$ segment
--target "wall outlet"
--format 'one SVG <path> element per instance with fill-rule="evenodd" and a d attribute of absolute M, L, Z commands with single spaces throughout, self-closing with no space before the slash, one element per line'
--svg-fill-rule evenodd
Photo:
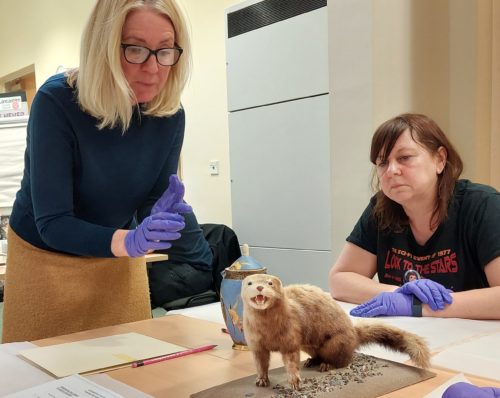
<path fill-rule="evenodd" d="M 209 167 L 208 165 L 209 174 L 212 175 L 219 175 L 219 161 L 217 160 L 212 160 L 210 161 L 209 162 Z"/>

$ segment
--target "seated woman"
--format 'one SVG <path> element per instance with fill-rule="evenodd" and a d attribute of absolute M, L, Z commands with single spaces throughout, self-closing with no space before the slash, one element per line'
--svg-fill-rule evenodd
<path fill-rule="evenodd" d="M 500 193 L 491 187 L 459 179 L 463 166 L 459 155 L 438 125 L 427 116 L 416 114 L 403 114 L 385 122 L 376 131 L 372 140 L 370 158 L 376 169 L 374 177 L 378 190 L 356 224 L 329 275 L 329 283 L 332 296 L 336 299 L 361 305 L 351 311 L 351 315 L 364 317 L 381 316 L 418 316 L 451 317 L 474 319 L 500 319 Z M 379 281 L 373 279 L 376 273 Z"/>

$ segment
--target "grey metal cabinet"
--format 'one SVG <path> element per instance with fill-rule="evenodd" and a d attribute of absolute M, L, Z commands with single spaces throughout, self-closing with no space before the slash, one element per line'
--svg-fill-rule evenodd
<path fill-rule="evenodd" d="M 329 108 L 330 98 L 328 76 L 328 19 L 326 1 L 288 0 L 265 0 L 259 2 L 247 1 L 226 10 L 227 33 L 226 46 L 228 91 L 232 209 L 233 227 L 242 243 L 248 243 L 253 256 L 286 283 L 313 283 L 326 288 L 328 272 L 331 265 L 331 150 Z"/>

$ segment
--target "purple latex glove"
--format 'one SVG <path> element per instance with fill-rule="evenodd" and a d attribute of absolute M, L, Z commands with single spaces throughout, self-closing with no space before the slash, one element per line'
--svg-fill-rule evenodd
<path fill-rule="evenodd" d="M 160 212 L 179 213 L 187 213 L 192 212 L 191 206 L 183 202 L 183 198 L 185 191 L 184 185 L 182 183 L 178 178 L 177 175 L 174 174 L 169 177 L 169 185 L 167 189 L 163 194 L 158 200 L 152 208 L 151 215 L 156 214 Z"/>
<path fill-rule="evenodd" d="M 389 292 L 383 292 L 364 303 L 354 308 L 350 312 L 351 315 L 359 317 L 395 316 L 412 316 L 412 304 L 413 296 L 401 293 Z"/>
<path fill-rule="evenodd" d="M 130 230 L 125 237 L 125 247 L 130 257 L 140 257 L 151 251 L 170 248 L 172 244 L 170 242 L 179 238 L 181 235 L 178 231 L 183 229 L 185 225 L 183 216 L 174 213 L 162 212 L 145 218 L 141 224 L 139 224 L 135 230 Z"/>
<path fill-rule="evenodd" d="M 445 391 L 441 398 L 496 398 L 500 397 L 500 388 L 490 387 L 478 387 L 474 385 L 464 382 L 459 382 L 449 386 Z"/>
<path fill-rule="evenodd" d="M 440 310 L 444 309 L 446 304 L 451 304 L 453 300 L 449 290 L 442 285 L 429 279 L 420 279 L 406 283 L 394 291 L 408 295 L 414 295 L 423 303 L 428 305 L 434 311 Z"/>

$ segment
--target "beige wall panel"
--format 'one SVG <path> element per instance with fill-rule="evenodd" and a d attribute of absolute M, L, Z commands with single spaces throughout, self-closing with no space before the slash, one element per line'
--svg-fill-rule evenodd
<path fill-rule="evenodd" d="M 500 190 L 500 2 L 494 0 L 492 11 L 492 100 L 491 107 L 492 111 L 491 118 L 491 145 L 490 156 L 491 162 L 490 166 L 491 180 L 491 184 L 496 187 L 497 190 Z"/>
<path fill-rule="evenodd" d="M 491 155 L 490 149 L 491 145 L 492 84 L 492 5 L 491 0 L 477 2 L 477 47 L 476 68 L 477 72 L 476 81 L 476 95 L 475 112 L 476 116 L 475 127 L 475 144 L 474 153 L 475 159 L 474 180 L 481 183 L 489 184 L 491 179 L 490 171 Z"/>
<path fill-rule="evenodd" d="M 477 24 L 477 12 L 475 0 L 450 1 L 450 91 L 449 98 L 450 104 L 449 135 L 463 159 L 465 165 L 463 176 L 467 178 L 474 179 L 476 171 L 475 164 L 475 139 L 474 133 L 475 129 L 476 72 Z"/>

